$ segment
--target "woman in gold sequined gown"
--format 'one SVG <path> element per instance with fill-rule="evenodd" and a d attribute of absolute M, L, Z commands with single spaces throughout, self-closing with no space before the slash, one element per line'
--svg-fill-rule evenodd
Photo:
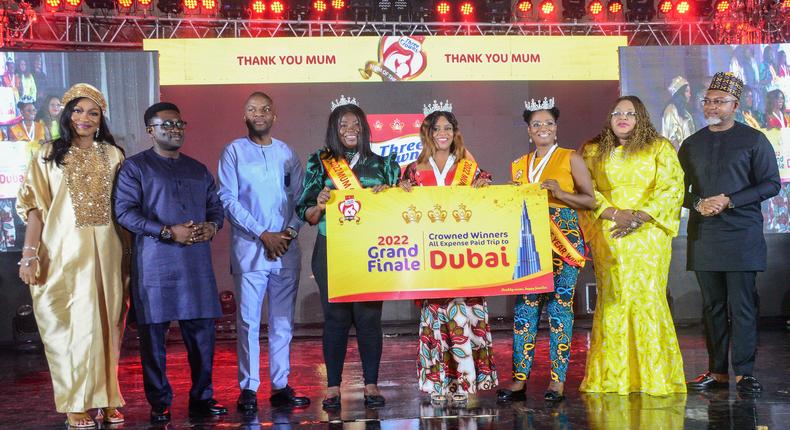
<path fill-rule="evenodd" d="M 123 405 L 117 378 L 118 357 L 127 301 L 122 270 L 123 249 L 121 233 L 111 217 L 111 193 L 116 172 L 124 157 L 109 131 L 104 118 L 106 103 L 98 90 L 86 84 L 77 84 L 64 94 L 65 108 L 60 120 L 61 138 L 44 145 L 30 163 L 25 181 L 18 193 L 17 213 L 27 222 L 27 232 L 20 267 L 20 278 L 30 287 L 35 315 L 51 374 L 57 412 L 66 413 L 71 428 L 91 428 L 97 426 L 87 410 L 101 408 L 101 418 L 106 423 L 123 422 L 123 416 L 116 408 Z"/>
<path fill-rule="evenodd" d="M 683 173 L 672 144 L 657 133 L 642 102 L 637 97 L 627 96 L 618 99 L 602 133 L 584 146 L 582 153 L 593 180 L 597 208 L 584 216 L 582 227 L 593 254 L 598 292 L 590 348 L 587 359 L 586 375 L 580 387 L 583 392 L 612 392 L 622 394 L 640 392 L 652 395 L 663 395 L 686 392 L 682 360 L 666 296 L 672 237 L 678 232 L 680 207 L 683 199 Z"/>

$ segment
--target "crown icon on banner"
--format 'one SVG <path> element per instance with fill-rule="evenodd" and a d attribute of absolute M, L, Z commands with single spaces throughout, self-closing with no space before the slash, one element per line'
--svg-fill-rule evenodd
<path fill-rule="evenodd" d="M 407 223 L 418 223 L 422 218 L 422 212 L 417 210 L 415 206 L 411 204 L 406 211 L 402 212 L 402 216 L 403 220 Z"/>
<path fill-rule="evenodd" d="M 529 102 L 525 101 L 524 104 L 526 109 L 530 111 L 548 110 L 553 108 L 555 104 L 555 98 L 548 99 L 548 98 L 544 96 L 543 101 L 532 99 Z"/>
<path fill-rule="evenodd" d="M 458 209 L 452 212 L 453 218 L 458 222 L 464 221 L 468 222 L 472 215 L 472 211 L 466 208 L 465 204 L 459 204 Z"/>
<path fill-rule="evenodd" d="M 360 106 L 359 105 L 356 98 L 351 97 L 347 97 L 341 94 L 340 98 L 335 100 L 331 102 L 331 110 L 333 111 L 338 107 L 345 105 L 352 104 L 358 106 Z"/>
<path fill-rule="evenodd" d="M 428 105 L 424 105 L 423 112 L 426 116 L 432 113 L 437 111 L 452 112 L 452 104 L 447 99 L 445 102 L 439 103 L 434 99 L 433 104 Z"/>
<path fill-rule="evenodd" d="M 394 131 L 400 131 L 405 127 L 405 123 L 403 123 L 400 119 L 396 118 L 390 125 L 391 129 Z"/>
<path fill-rule="evenodd" d="M 440 205 L 436 204 L 432 210 L 428 212 L 428 216 L 431 222 L 434 223 L 438 221 L 440 222 L 444 222 L 447 216 L 447 211 L 443 209 Z"/>

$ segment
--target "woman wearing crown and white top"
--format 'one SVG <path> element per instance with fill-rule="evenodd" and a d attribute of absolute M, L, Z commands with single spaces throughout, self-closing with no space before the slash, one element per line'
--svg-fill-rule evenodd
<path fill-rule="evenodd" d="M 326 133 L 325 146 L 307 158 L 304 180 L 304 189 L 296 208 L 297 215 L 312 225 L 318 224 L 318 233 L 312 258 L 312 270 L 319 289 L 325 321 L 323 337 L 323 352 L 327 373 L 327 394 L 322 403 L 325 410 L 340 410 L 340 388 L 350 326 L 354 325 L 356 329 L 358 349 L 362 363 L 364 384 L 364 402 L 366 407 L 384 406 L 385 398 L 380 394 L 377 384 L 383 337 L 381 325 L 382 301 L 374 301 L 347 303 L 328 303 L 326 230 L 325 213 L 331 189 L 371 188 L 375 193 L 397 184 L 400 170 L 395 153 L 383 158 L 373 153 L 370 144 L 370 131 L 365 114 L 358 106 L 355 98 L 342 97 L 333 102 Z M 345 176 L 341 182 L 338 172 Z M 332 256 L 341 260 L 344 256 Z"/>
<path fill-rule="evenodd" d="M 429 393 L 433 402 L 443 403 L 449 399 L 458 404 L 466 403 L 469 393 L 493 388 L 498 384 L 493 358 L 492 341 L 485 298 L 478 297 L 421 300 L 417 304 L 421 307 L 418 357 L 418 381 L 420 390 Z M 433 105 L 424 107 L 425 118 L 419 131 L 423 147 L 417 161 L 406 166 L 400 185 L 405 191 L 411 191 L 411 186 L 435 186 L 466 185 L 481 187 L 491 183 L 491 175 L 481 170 L 465 148 L 456 118 L 451 112 L 452 106 L 449 102 L 441 103 L 434 101 Z M 464 171 L 474 172 L 465 176 Z"/>
<path fill-rule="evenodd" d="M 564 387 L 570 355 L 570 346 L 574 319 L 573 312 L 573 300 L 576 281 L 580 270 L 585 264 L 586 247 L 579 225 L 577 210 L 594 209 L 595 203 L 592 180 L 581 156 L 571 149 L 560 148 L 557 143 L 557 123 L 560 113 L 554 102 L 554 98 L 526 102 L 522 117 L 528 126 L 529 141 L 535 144 L 536 149 L 514 161 L 511 166 L 511 174 L 514 184 L 537 183 L 549 192 L 549 213 L 552 241 L 564 245 L 553 247 L 553 262 L 554 292 L 549 293 L 521 295 L 517 297 L 514 312 L 513 367 L 513 382 L 509 389 L 498 390 L 497 396 L 500 401 L 525 400 L 526 384 L 533 364 L 537 333 L 541 311 L 545 304 L 549 316 L 550 336 L 551 381 L 544 398 L 549 401 L 561 401 L 564 397 Z"/>

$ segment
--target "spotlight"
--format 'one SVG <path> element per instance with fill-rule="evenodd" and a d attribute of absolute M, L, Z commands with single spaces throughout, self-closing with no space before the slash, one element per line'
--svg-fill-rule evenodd
<path fill-rule="evenodd" d="M 117 4 L 116 5 L 119 12 L 124 13 L 129 13 L 134 3 L 134 0 L 117 0 Z"/>
<path fill-rule="evenodd" d="M 691 9 L 691 6 L 689 1 L 685 0 L 680 0 L 675 6 L 675 10 L 679 15 L 684 16 L 688 14 Z"/>
<path fill-rule="evenodd" d="M 626 15 L 626 19 L 629 21 L 651 21 L 655 16 L 654 0 L 627 0 L 627 4 L 629 11 Z"/>
<path fill-rule="evenodd" d="M 153 0 L 137 0 L 137 9 L 139 10 L 146 11 L 150 11 L 152 8 L 153 4 Z"/>
<path fill-rule="evenodd" d="M 60 10 L 62 7 L 62 0 L 45 0 L 45 9 L 50 12 L 54 12 Z"/>
<path fill-rule="evenodd" d="M 673 9 L 674 6 L 671 0 L 661 0 L 661 1 L 658 6 L 658 11 L 665 15 L 670 14 Z"/>
<path fill-rule="evenodd" d="M 325 0 L 315 0 L 312 5 L 313 11 L 319 14 L 323 14 L 326 10 L 327 8 L 327 4 Z"/>
<path fill-rule="evenodd" d="M 781 4 L 781 9 L 788 10 L 790 10 L 790 0 L 783 0 Z"/>
<path fill-rule="evenodd" d="M 524 14 L 529 13 L 532 9 L 533 6 L 531 0 L 522 0 L 518 2 L 516 6 L 517 14 Z"/>
<path fill-rule="evenodd" d="M 730 4 L 729 0 L 718 0 L 715 5 L 715 9 L 717 13 L 724 13 L 728 12 L 731 8 L 731 4 Z"/>
<path fill-rule="evenodd" d="M 579 20 L 583 18 L 585 14 L 585 0 L 563 0 L 562 2 L 563 10 L 562 15 L 565 20 Z M 554 4 L 549 1 L 544 1 L 540 6 L 540 10 L 544 15 L 548 15 L 554 12 Z M 552 9 L 547 12 L 548 8 Z"/>
<path fill-rule="evenodd" d="M 270 9 L 274 18 L 281 19 L 285 11 L 286 7 L 284 3 L 282 1 L 278 0 L 274 0 L 270 5 Z"/>
<path fill-rule="evenodd" d="M 469 20 L 473 18 L 474 10 L 474 6 L 470 1 L 465 1 L 459 5 L 459 12 L 461 17 L 465 20 Z"/>
<path fill-rule="evenodd" d="M 201 0 L 201 8 L 203 13 L 206 14 L 212 14 L 216 12 L 217 8 L 217 0 Z"/>
<path fill-rule="evenodd" d="M 65 0 L 65 4 L 66 10 L 74 11 L 78 11 L 81 10 L 82 4 L 82 0 Z"/>
<path fill-rule="evenodd" d="M 588 9 L 589 13 L 595 17 L 598 17 L 604 10 L 604 6 L 601 0 L 594 0 L 588 5 Z"/>
<path fill-rule="evenodd" d="M 248 0 L 221 0 L 219 11 L 220 16 L 226 19 L 246 19 L 249 17 Z M 249 5 L 251 9 L 253 5 Z"/>
<path fill-rule="evenodd" d="M 195 14 L 199 13 L 199 1 L 197 0 L 183 0 L 183 8 L 186 14 L 194 15 Z"/>
<path fill-rule="evenodd" d="M 540 4 L 539 9 L 542 15 L 547 16 L 551 15 L 555 12 L 556 8 L 555 3 L 551 0 L 545 0 Z"/>
<path fill-rule="evenodd" d="M 163 13 L 168 14 L 181 14 L 183 11 L 183 6 L 180 0 L 159 0 L 157 4 L 157 8 Z"/>
<path fill-rule="evenodd" d="M 619 14 L 623 11 L 623 4 L 621 0 L 610 0 L 608 4 L 608 9 L 609 13 L 614 15 Z"/>
<path fill-rule="evenodd" d="M 251 16 L 258 19 L 263 18 L 263 14 L 265 13 L 266 9 L 266 5 L 263 0 L 256 0 L 251 3 L 250 8 Z"/>
<path fill-rule="evenodd" d="M 332 8 L 336 11 L 342 10 L 345 6 L 345 0 L 331 0 L 331 4 Z"/>
<path fill-rule="evenodd" d="M 451 8 L 449 2 L 443 0 L 436 4 L 436 12 L 438 16 L 440 21 L 446 21 L 450 18 L 450 14 Z"/>

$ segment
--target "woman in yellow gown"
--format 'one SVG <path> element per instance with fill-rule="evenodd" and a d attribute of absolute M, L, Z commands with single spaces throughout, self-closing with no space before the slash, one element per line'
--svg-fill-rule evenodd
<path fill-rule="evenodd" d="M 21 280 L 30 286 L 34 311 L 49 366 L 57 412 L 66 413 L 71 428 L 93 428 L 97 426 L 88 410 L 102 407 L 101 416 L 105 423 L 123 422 L 123 415 L 116 409 L 124 404 L 118 384 L 117 372 L 121 337 L 127 303 L 122 271 L 123 249 L 120 230 L 113 220 L 111 206 L 112 186 L 124 153 L 115 143 L 105 122 L 106 102 L 98 90 L 86 84 L 77 84 L 64 94 L 65 109 L 61 119 L 62 138 L 45 144 L 31 161 L 25 181 L 18 192 L 17 211 L 28 225 L 19 271 Z"/>
<path fill-rule="evenodd" d="M 682 360 L 666 296 L 672 237 L 678 233 L 680 208 L 683 198 L 683 173 L 672 144 L 657 133 L 642 102 L 635 96 L 626 96 L 618 99 L 602 132 L 583 148 L 583 156 L 592 176 L 598 208 L 584 216 L 583 230 L 593 253 L 598 293 L 585 377 L 579 389 L 584 392 L 613 392 L 621 394 L 640 392 L 655 395 L 686 392 Z"/>

